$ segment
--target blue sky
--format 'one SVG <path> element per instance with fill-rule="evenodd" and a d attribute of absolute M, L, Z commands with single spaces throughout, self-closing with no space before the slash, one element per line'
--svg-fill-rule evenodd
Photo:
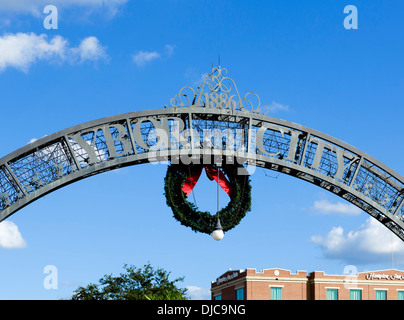
<path fill-rule="evenodd" d="M 278 107 L 270 115 L 311 127 L 340 139 L 366 152 L 403 175 L 402 129 L 404 100 L 404 3 L 397 1 L 243 1 L 151 0 L 19 1 L 5 0 L 0 2 L 0 158 L 30 141 L 83 122 L 126 112 L 162 108 L 185 85 L 195 86 L 218 60 L 218 54 L 241 92 L 256 91 L 263 103 Z M 0 229 L 0 299 L 67 299 L 78 286 L 97 281 L 105 274 L 122 272 L 124 263 L 140 266 L 149 262 L 172 272 L 173 277 L 185 276 L 184 286 L 189 286 L 191 298 L 209 298 L 210 282 L 230 268 L 234 269 L 278 267 L 291 270 L 322 271 L 331 274 L 342 274 L 345 266 L 354 264 L 359 271 L 404 267 L 404 245 L 382 226 L 334 195 L 294 178 L 258 168 L 252 177 L 252 211 L 219 242 L 182 226 L 173 218 L 163 196 L 163 181 L 167 166 L 149 164 L 112 171 L 81 181 L 50 194 L 13 215 Z M 198 205 L 214 212 L 216 205 L 216 185 L 202 177 L 195 190 Z M 358 30 L 348 30 L 343 26 L 345 5 L 355 5 L 358 9 Z M 45 29 L 43 7 L 52 3 L 58 8 L 58 29 Z M 53 264 L 58 270 L 58 289 L 44 289 L 44 267 Z M 7 248 L 10 234 L 17 237 L 11 248 Z M 221 193 L 221 204 L 226 205 L 226 195 Z"/>

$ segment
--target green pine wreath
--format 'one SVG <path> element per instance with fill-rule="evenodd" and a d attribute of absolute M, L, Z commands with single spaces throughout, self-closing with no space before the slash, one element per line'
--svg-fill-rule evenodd
<path fill-rule="evenodd" d="M 177 220 L 183 225 L 190 227 L 193 231 L 202 233 L 211 234 L 215 227 L 218 216 L 220 217 L 221 224 L 224 232 L 236 227 L 240 222 L 251 209 L 251 190 L 250 179 L 248 175 L 238 175 L 238 168 L 242 167 L 238 165 L 224 165 L 220 168 L 230 182 L 233 191 L 231 199 L 226 207 L 221 209 L 214 215 L 208 212 L 199 211 L 195 204 L 188 201 L 186 195 L 182 190 L 183 184 L 197 166 L 204 166 L 193 164 L 188 165 L 180 164 L 171 164 L 168 167 L 165 179 L 165 184 L 164 188 L 167 205 L 172 209 L 174 217 Z"/>

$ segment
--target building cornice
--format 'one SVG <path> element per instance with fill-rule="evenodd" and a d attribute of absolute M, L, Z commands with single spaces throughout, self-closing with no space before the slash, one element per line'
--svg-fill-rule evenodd
<path fill-rule="evenodd" d="M 308 283 L 311 284 L 337 284 L 354 287 L 356 285 L 363 285 L 376 286 L 381 285 L 398 286 L 402 286 L 404 285 L 404 281 L 400 280 L 396 281 L 392 280 L 360 280 L 353 278 L 349 278 L 349 280 L 345 279 L 321 279 L 315 278 L 317 279 L 308 279 Z"/>
<path fill-rule="evenodd" d="M 216 286 L 213 288 L 211 288 L 212 293 L 213 292 L 232 286 L 237 286 L 242 284 L 245 282 L 261 282 L 282 283 L 290 282 L 295 283 L 308 283 L 308 278 L 294 277 L 289 278 L 285 277 L 261 277 L 251 276 L 247 276 L 238 279 L 229 281 L 220 285 Z"/>

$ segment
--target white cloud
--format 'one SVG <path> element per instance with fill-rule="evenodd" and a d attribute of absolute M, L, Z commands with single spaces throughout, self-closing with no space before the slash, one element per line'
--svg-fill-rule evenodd
<path fill-rule="evenodd" d="M 184 75 L 184 78 L 191 82 L 192 86 L 198 86 L 205 82 L 207 75 L 208 77 L 208 73 L 200 73 L 197 68 L 189 67 L 191 68 L 187 68 Z"/>
<path fill-rule="evenodd" d="M 132 57 L 136 65 L 140 67 L 145 65 L 145 64 L 150 62 L 161 57 L 159 53 L 155 51 L 150 52 L 148 51 L 140 51 Z"/>
<path fill-rule="evenodd" d="M 97 38 L 93 37 L 89 37 L 82 40 L 79 46 L 75 48 L 70 48 L 67 40 L 60 36 L 56 36 L 49 40 L 46 34 L 37 35 L 34 33 L 17 33 L 15 34 L 6 34 L 0 37 L 0 72 L 8 68 L 14 68 L 24 72 L 28 72 L 31 65 L 39 61 L 45 61 L 62 63 L 66 62 L 75 63 L 78 61 L 83 62 L 89 60 L 94 61 L 106 58 L 105 48 L 101 46 Z"/>
<path fill-rule="evenodd" d="M 350 231 L 345 233 L 342 227 L 335 227 L 330 230 L 326 237 L 316 236 L 311 236 L 311 241 L 319 245 L 322 249 L 326 258 L 343 260 L 349 264 L 362 264 L 378 262 L 384 263 L 392 261 L 392 255 L 395 262 L 399 264 L 404 264 L 404 243 L 387 228 L 374 218 L 370 217 L 366 221 L 359 229 Z"/>
<path fill-rule="evenodd" d="M 73 56 L 78 56 L 76 57 L 80 58 L 80 62 L 83 62 L 89 60 L 94 61 L 102 59 L 106 59 L 107 57 L 105 50 L 105 48 L 100 44 L 99 40 L 95 37 L 91 36 L 86 38 L 82 40 L 78 48 L 73 48 L 72 50 Z"/>
<path fill-rule="evenodd" d="M 202 288 L 197 286 L 186 286 L 187 291 L 187 295 L 189 296 L 191 300 L 210 300 L 211 298 L 211 294 L 210 289 L 206 288 Z"/>
<path fill-rule="evenodd" d="M 269 107 L 269 111 L 273 113 L 275 113 L 279 111 L 290 111 L 290 110 L 289 106 L 273 101 L 271 105 Z"/>
<path fill-rule="evenodd" d="M 363 211 L 359 208 L 352 204 L 344 203 L 340 202 L 332 203 L 330 201 L 326 200 L 319 200 L 314 202 L 312 209 L 320 213 L 325 214 L 329 214 L 334 213 L 346 215 L 358 215 L 362 213 Z"/>
<path fill-rule="evenodd" d="M 18 33 L 16 34 L 7 34 L 1 37 L 0 38 L 0 71 L 2 71 L 8 67 L 13 67 L 25 72 L 27 72 L 30 66 L 38 60 L 50 60 L 57 57 L 64 58 L 64 54 L 66 50 L 67 41 L 60 36 L 55 36 L 52 40 L 48 41 L 46 35 L 37 35 L 33 33 L 25 34 L 27 33 Z"/>
<path fill-rule="evenodd" d="M 0 223 L 0 248 L 11 249 L 19 248 L 23 248 L 27 245 L 21 234 L 17 226 L 13 222 L 9 221 L 4 221 Z"/>
<path fill-rule="evenodd" d="M 165 54 L 168 56 L 166 57 L 170 57 L 174 54 L 175 46 L 176 45 L 167 45 L 169 44 L 165 45 Z"/>
<path fill-rule="evenodd" d="M 172 57 L 174 54 L 175 49 L 175 45 L 167 45 L 169 44 L 165 45 L 164 53 L 161 53 L 157 51 L 146 51 L 142 50 L 133 55 L 132 58 L 133 61 L 137 66 L 141 67 L 157 59 L 168 58 Z"/>

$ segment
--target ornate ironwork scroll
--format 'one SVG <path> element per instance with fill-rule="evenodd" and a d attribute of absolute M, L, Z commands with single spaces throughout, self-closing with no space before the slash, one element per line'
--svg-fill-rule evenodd
<path fill-rule="evenodd" d="M 203 83 L 198 87 L 197 91 L 190 87 L 183 87 L 175 97 L 170 100 L 170 107 L 177 108 L 177 107 L 206 108 L 213 108 L 235 110 L 260 114 L 267 114 L 270 108 L 266 106 L 261 106 L 260 97 L 255 93 L 249 92 L 242 98 L 234 81 L 230 78 L 226 76 L 228 70 L 224 68 L 218 67 L 213 67 L 211 74 L 207 75 Z"/>

